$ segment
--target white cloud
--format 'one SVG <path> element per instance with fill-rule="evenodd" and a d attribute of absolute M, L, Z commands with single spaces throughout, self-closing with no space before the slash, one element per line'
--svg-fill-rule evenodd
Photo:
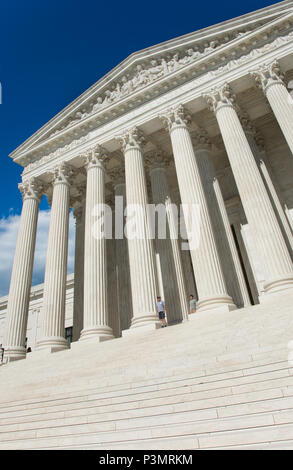
<path fill-rule="evenodd" d="M 9 286 L 13 260 L 17 237 L 18 228 L 20 217 L 19 215 L 10 214 L 7 218 L 0 219 L 0 296 L 7 295 L 9 290 Z M 44 278 L 45 267 L 48 236 L 50 216 L 50 210 L 40 210 L 39 213 L 34 264 L 32 285 L 35 285 L 43 282 Z M 72 273 L 74 269 L 74 256 L 75 234 L 75 225 L 73 216 L 71 211 L 70 215 L 69 236 L 68 263 L 68 273 Z"/>

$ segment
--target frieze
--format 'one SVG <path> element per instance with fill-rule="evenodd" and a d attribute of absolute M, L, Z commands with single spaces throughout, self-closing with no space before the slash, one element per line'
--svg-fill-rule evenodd
<path fill-rule="evenodd" d="M 270 52 L 276 48 L 293 40 L 293 30 L 288 31 L 290 26 L 287 21 L 287 34 L 276 37 L 270 42 L 255 48 L 255 44 L 250 47 L 245 47 L 245 51 L 250 50 L 246 54 L 243 49 L 239 49 L 238 56 L 222 65 L 215 67 L 215 69 L 201 75 L 193 82 L 196 87 L 226 72 L 228 72 L 248 62 L 252 59 L 257 58 L 265 53 Z M 23 173 L 24 175 L 37 167 L 54 159 L 62 154 L 77 147 L 81 144 L 87 142 L 92 137 L 92 131 L 78 139 L 76 139 L 53 152 L 25 166 Z M 101 97 L 97 97 L 97 102 L 90 113 L 81 113 L 75 121 L 75 123 L 85 118 L 101 109 L 109 105 L 123 97 L 127 94 L 125 90 L 130 86 L 124 75 L 122 82 L 124 82 L 124 88 L 116 85 L 116 91 L 112 88 L 111 95 L 107 92 L 108 98 L 101 99 Z M 155 81 L 166 73 L 166 64 L 159 63 L 152 60 L 151 72 L 141 66 L 137 70 L 139 78 L 137 83 L 140 82 L 141 86 L 145 86 L 147 80 Z M 177 66 L 177 70 L 182 66 L 189 64 L 195 60 L 196 53 L 203 55 L 203 53 L 190 48 L 188 54 L 190 58 L 188 63 L 185 55 L 181 58 L 176 53 L 170 61 L 169 67 L 174 71 Z M 140 85 L 135 85 L 129 89 L 129 93 L 135 91 Z M 207 46 L 214 50 L 219 46 L 214 44 Z M 280 34 L 279 30 L 275 27 L 275 35 Z M 151 78 L 151 75 L 155 76 L 158 74 L 157 79 Z M 248 32 L 240 35 L 248 34 Z M 71 122 L 70 126 L 74 124 Z"/>

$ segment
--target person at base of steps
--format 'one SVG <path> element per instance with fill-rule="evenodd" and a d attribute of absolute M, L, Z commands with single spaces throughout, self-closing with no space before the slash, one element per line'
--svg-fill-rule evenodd
<path fill-rule="evenodd" d="M 163 328 L 167 326 L 166 317 L 166 309 L 165 302 L 162 300 L 160 296 L 157 296 L 157 298 L 156 307 L 159 318 L 161 321 L 161 328 Z"/>
<path fill-rule="evenodd" d="M 193 294 L 190 294 L 190 309 L 189 313 L 191 314 L 196 312 L 196 301 Z"/>

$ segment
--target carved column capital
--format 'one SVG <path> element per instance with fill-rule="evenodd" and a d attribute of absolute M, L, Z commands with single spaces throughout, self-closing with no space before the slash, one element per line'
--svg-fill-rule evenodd
<path fill-rule="evenodd" d="M 191 118 L 184 108 L 181 104 L 177 106 L 169 109 L 164 113 L 160 114 L 159 117 L 163 122 L 165 126 L 170 133 L 174 128 L 182 127 L 186 127 L 190 124 Z"/>
<path fill-rule="evenodd" d="M 170 163 L 170 159 L 168 155 L 161 149 L 157 148 L 153 150 L 148 152 L 144 155 L 144 160 L 146 164 L 147 167 L 151 170 L 158 168 L 166 168 Z"/>
<path fill-rule="evenodd" d="M 141 150 L 141 148 L 145 142 L 145 138 L 141 130 L 136 127 L 131 128 L 133 129 L 129 129 L 125 131 L 122 135 L 116 137 L 116 141 L 117 139 L 119 141 L 121 146 L 124 153 L 129 150 L 135 148 Z"/>
<path fill-rule="evenodd" d="M 220 109 L 224 107 L 231 107 L 236 108 L 236 98 L 229 84 L 225 82 L 225 84 L 219 86 L 211 89 L 210 93 L 202 95 L 206 100 L 211 111 L 215 113 Z"/>
<path fill-rule="evenodd" d="M 72 205 L 73 209 L 73 215 L 76 221 L 76 224 L 80 223 L 82 219 L 83 211 L 84 208 L 83 203 L 77 200 L 75 201 L 74 201 Z"/>
<path fill-rule="evenodd" d="M 195 130 L 191 132 L 191 137 L 193 145 L 195 150 L 205 149 L 207 150 L 211 150 L 211 142 L 207 132 L 203 129 L 200 128 L 199 130 Z"/>
<path fill-rule="evenodd" d="M 19 190 L 21 191 L 23 200 L 28 199 L 35 199 L 40 200 L 44 191 L 44 187 L 36 178 L 32 178 L 27 180 L 23 180 L 18 186 Z"/>
<path fill-rule="evenodd" d="M 265 94 L 266 94 L 269 87 L 276 84 L 280 84 L 285 86 L 283 81 L 284 77 L 283 73 L 281 72 L 279 63 L 276 59 L 275 61 L 269 64 L 264 64 L 258 67 L 257 69 L 250 72 L 251 76 L 255 79 L 257 86 L 263 90 Z"/>
<path fill-rule="evenodd" d="M 57 184 L 65 184 L 70 185 L 71 179 L 74 173 L 74 170 L 72 166 L 65 162 L 63 162 L 52 170 L 51 174 L 52 176 L 52 182 L 54 187 Z"/>
<path fill-rule="evenodd" d="M 104 169 L 104 165 L 108 162 L 110 158 L 109 154 L 105 148 L 100 145 L 96 145 L 88 151 L 89 152 L 84 155 L 85 161 L 85 166 L 88 171 L 92 168 L 97 167 Z"/>
<path fill-rule="evenodd" d="M 256 131 L 256 130 L 247 112 L 243 110 L 239 110 L 239 119 L 243 128 L 246 133 L 250 133 L 254 135 Z"/>

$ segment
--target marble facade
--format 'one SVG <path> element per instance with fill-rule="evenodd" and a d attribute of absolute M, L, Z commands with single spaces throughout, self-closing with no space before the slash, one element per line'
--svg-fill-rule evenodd
<path fill-rule="evenodd" d="M 33 350 L 57 351 L 68 347 L 64 327 L 73 327 L 73 342 L 112 340 L 122 334 L 136 334 L 159 326 L 155 305 L 156 295 L 162 291 L 169 309 L 169 324 L 188 321 L 188 295 L 195 292 L 198 299 L 198 313 L 228 311 L 266 301 L 279 292 L 293 291 L 292 251 L 293 247 L 293 156 L 293 11 L 292 2 L 285 1 L 263 9 L 184 36 L 133 54 L 68 106 L 11 154 L 14 161 L 24 167 L 20 188 L 23 198 L 23 207 L 8 299 L 0 299 L 1 334 L 7 360 L 23 359 L 26 354 L 25 337 Z M 180 240 L 173 241 L 174 223 L 169 212 L 167 240 L 149 240 L 146 222 L 148 202 L 167 203 L 198 204 L 201 211 L 200 244 L 182 252 Z M 140 224 L 145 237 L 139 240 L 107 240 L 92 236 L 93 211 L 97 204 L 113 203 L 115 195 L 124 195 L 124 204 L 139 204 L 145 217 Z M 51 216 L 44 286 L 31 286 L 39 201 L 46 196 L 51 206 Z M 72 207 L 76 221 L 76 259 L 74 275 L 67 277 L 68 217 Z"/>

